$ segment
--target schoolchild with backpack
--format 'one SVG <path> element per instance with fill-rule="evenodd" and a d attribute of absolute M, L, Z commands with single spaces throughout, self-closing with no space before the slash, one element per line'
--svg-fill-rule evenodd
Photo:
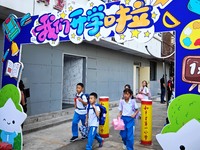
<path fill-rule="evenodd" d="M 72 122 L 72 135 L 73 135 L 71 139 L 70 138 L 70 142 L 73 142 L 77 140 L 78 138 L 78 124 L 81 119 L 82 125 L 85 125 L 86 114 L 87 112 L 86 107 L 88 102 L 87 98 L 85 94 L 83 94 L 84 88 L 84 84 L 82 83 L 78 83 L 76 86 L 76 91 L 77 93 L 75 98 L 74 101 L 75 105 L 74 103 L 75 109 L 74 114 Z M 83 140 L 86 137 L 82 137 Z"/>
<path fill-rule="evenodd" d="M 100 137 L 100 136 L 97 132 L 98 127 L 100 123 L 100 121 L 103 125 L 103 122 L 105 123 L 105 119 L 102 115 L 106 115 L 104 114 L 103 114 L 105 107 L 104 109 L 102 105 L 96 104 L 97 97 L 98 97 L 96 93 L 95 94 L 94 92 L 90 94 L 89 100 L 89 104 L 87 106 L 87 111 L 86 122 L 85 124 L 88 128 L 88 141 L 86 146 L 86 150 L 92 150 L 92 147 L 94 139 L 96 139 L 98 141 L 99 145 L 99 147 L 102 147 L 103 145 L 104 139 Z"/>
<path fill-rule="evenodd" d="M 131 89 L 126 89 L 123 91 L 124 97 L 123 95 L 124 99 L 120 100 L 119 107 L 119 113 L 118 117 L 122 117 L 120 118 L 124 121 L 125 127 L 125 129 L 120 131 L 120 135 L 121 135 L 122 139 L 124 146 L 123 144 L 123 149 L 132 150 L 134 150 L 134 146 L 133 148 L 134 142 L 134 133 L 133 126 L 135 126 L 135 119 L 137 116 L 139 112 L 138 107 L 134 99 L 131 99 L 133 93 Z"/>

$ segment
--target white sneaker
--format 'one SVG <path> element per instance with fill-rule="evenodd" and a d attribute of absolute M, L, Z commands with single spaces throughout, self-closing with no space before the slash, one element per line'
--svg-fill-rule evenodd
<path fill-rule="evenodd" d="M 126 145 L 123 144 L 123 150 L 126 150 Z"/>

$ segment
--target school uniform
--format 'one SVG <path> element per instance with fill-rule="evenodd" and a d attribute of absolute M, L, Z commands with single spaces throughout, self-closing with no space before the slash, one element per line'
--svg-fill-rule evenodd
<path fill-rule="evenodd" d="M 86 108 L 87 107 L 83 105 L 82 102 L 81 102 L 77 99 L 75 100 L 76 106 L 76 107 L 73 118 L 72 123 L 72 133 L 73 137 L 77 137 L 78 135 L 78 124 L 81 119 L 82 125 L 85 125 L 86 113 L 87 113 Z M 81 96 L 83 93 L 82 91 L 80 94 L 76 94 L 76 98 L 81 98 Z M 85 95 L 83 95 L 82 98 L 83 101 L 86 102 L 87 102 L 87 99 Z"/>
<path fill-rule="evenodd" d="M 145 95 L 149 93 L 149 91 L 148 87 L 144 86 L 146 87 L 141 87 L 140 90 L 141 93 L 142 91 L 143 99 L 144 99 L 148 100 L 149 99 L 148 95 Z"/>
<path fill-rule="evenodd" d="M 125 130 L 121 130 L 120 133 L 120 134 L 122 138 L 122 140 L 127 149 L 128 150 L 133 150 L 134 148 L 134 132 L 133 128 L 135 125 L 135 119 L 131 117 L 135 112 L 138 108 L 138 106 L 135 100 L 133 99 L 129 99 L 128 103 L 127 101 L 126 103 L 125 100 L 120 100 L 119 107 L 119 111 L 122 111 L 122 116 L 121 118 L 124 122 L 125 126 Z"/>
<path fill-rule="evenodd" d="M 89 129 L 88 134 L 88 141 L 86 146 L 86 150 L 92 150 L 92 145 L 95 138 L 101 145 L 103 141 L 103 140 L 97 132 L 97 131 L 99 124 L 99 120 L 95 112 L 94 108 L 90 105 L 87 106 L 88 112 L 88 125 Z M 96 106 L 97 111 L 101 112 L 100 111 L 100 110 L 99 106 Z M 88 108 L 89 107 L 91 108 Z"/>

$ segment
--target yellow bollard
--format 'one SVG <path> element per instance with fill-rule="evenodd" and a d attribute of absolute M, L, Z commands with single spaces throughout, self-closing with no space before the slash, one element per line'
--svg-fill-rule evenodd
<path fill-rule="evenodd" d="M 143 99 L 141 103 L 141 144 L 144 145 L 151 145 L 152 143 L 152 100 L 147 100 Z"/>
<path fill-rule="evenodd" d="M 104 96 L 99 98 L 99 103 L 106 108 L 107 114 L 106 112 L 106 117 L 105 124 L 104 125 L 100 125 L 99 128 L 99 132 L 100 136 L 104 138 L 108 138 L 109 136 L 109 97 L 106 97 Z"/>

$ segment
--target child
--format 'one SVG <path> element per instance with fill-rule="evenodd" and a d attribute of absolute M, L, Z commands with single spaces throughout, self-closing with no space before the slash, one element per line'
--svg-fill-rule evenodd
<path fill-rule="evenodd" d="M 125 126 L 125 130 L 121 130 L 120 133 L 122 140 L 124 144 L 123 148 L 125 149 L 125 146 L 127 150 L 133 150 L 134 140 L 133 126 L 135 126 L 135 118 L 139 111 L 138 112 L 138 107 L 134 99 L 131 99 L 133 93 L 131 89 L 126 89 L 123 91 L 124 95 L 124 99 L 120 101 L 119 106 L 119 116 L 124 122 Z"/>
<path fill-rule="evenodd" d="M 140 89 L 139 94 L 142 94 L 143 95 L 143 99 L 147 99 L 148 101 L 149 97 L 148 99 L 149 91 L 149 90 L 147 86 L 147 81 L 143 80 L 145 81 L 142 81 L 142 87 Z"/>
<path fill-rule="evenodd" d="M 92 150 L 92 146 L 94 139 L 95 138 L 99 143 L 99 147 L 102 147 L 103 145 L 104 140 L 103 140 L 97 132 L 97 129 L 99 125 L 99 121 L 98 118 L 100 113 L 100 109 L 99 106 L 94 105 L 96 104 L 97 94 L 93 92 L 93 93 L 90 94 L 90 100 L 89 98 L 90 104 L 88 104 L 87 109 L 88 110 L 86 118 L 86 126 L 90 127 L 89 128 L 88 135 L 88 141 L 86 146 L 86 150 Z"/>
<path fill-rule="evenodd" d="M 75 104 L 75 110 L 72 123 L 72 135 L 73 135 L 71 139 L 70 138 L 70 142 L 74 142 L 75 141 L 78 139 L 78 124 L 81 119 L 82 125 L 85 125 L 86 114 L 87 112 L 86 110 L 87 100 L 86 96 L 83 93 L 84 87 L 83 83 L 78 83 L 76 87 L 77 95 L 76 93 Z M 86 137 L 82 137 L 83 140 Z"/>
<path fill-rule="evenodd" d="M 127 83 L 124 87 L 124 91 L 126 89 L 131 89 L 131 86 L 128 84 Z M 133 94 L 131 98 L 134 99 Z M 123 97 L 122 95 L 122 99 L 125 99 Z"/>

